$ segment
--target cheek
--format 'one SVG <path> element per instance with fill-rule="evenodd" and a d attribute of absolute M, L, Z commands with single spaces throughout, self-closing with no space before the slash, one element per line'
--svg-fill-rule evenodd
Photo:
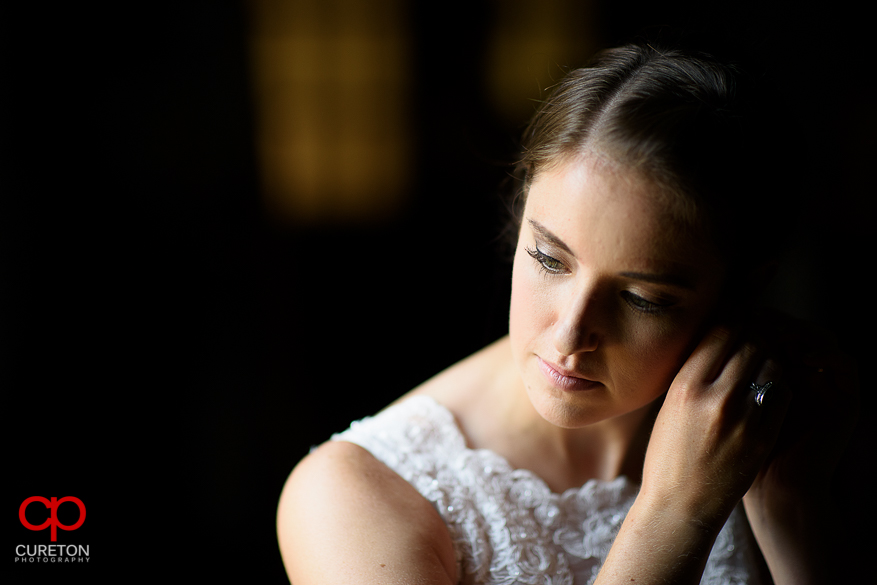
<path fill-rule="evenodd" d="M 517 341 L 525 342 L 535 336 L 543 329 L 551 326 L 551 313 L 545 287 L 540 285 L 539 275 L 527 265 L 519 252 L 516 256 L 513 268 L 510 307 L 510 334 L 513 344 Z"/>
<path fill-rule="evenodd" d="M 521 276 L 516 262 L 513 271 L 510 303 L 509 326 L 509 333 L 513 345 L 517 345 L 528 327 L 527 310 L 528 305 L 532 304 L 530 300 L 532 292 L 526 284 Z"/>
<path fill-rule="evenodd" d="M 605 354 L 608 364 L 615 367 L 612 376 L 616 389 L 628 394 L 643 392 L 653 393 L 658 382 L 665 378 L 668 369 L 669 357 L 666 346 L 661 343 L 664 337 L 648 331 L 648 327 L 639 326 L 627 330 L 625 338 L 618 343 L 611 346 L 604 346 Z"/>
<path fill-rule="evenodd" d="M 623 384 L 631 391 L 643 391 L 654 398 L 667 390 L 690 352 L 697 329 L 696 323 L 685 322 L 671 325 L 663 324 L 642 324 L 632 329 L 632 335 L 620 350 L 626 354 L 622 360 L 627 366 L 622 373 L 624 380 Z"/>

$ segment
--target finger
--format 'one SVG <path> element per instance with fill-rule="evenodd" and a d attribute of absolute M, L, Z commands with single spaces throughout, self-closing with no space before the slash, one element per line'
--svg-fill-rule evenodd
<path fill-rule="evenodd" d="M 731 354 L 715 379 L 713 386 L 725 393 L 735 393 L 740 389 L 748 389 L 752 383 L 757 382 L 760 369 L 765 367 L 766 361 L 765 351 L 760 343 L 751 337 L 745 338 L 741 336 L 739 343 L 731 348 Z M 777 370 L 778 366 L 775 361 L 771 361 L 765 376 L 770 375 L 771 371 Z"/>
<path fill-rule="evenodd" d="M 746 388 L 745 398 L 750 404 L 753 410 L 761 412 L 769 408 L 774 411 L 784 412 L 790 399 L 790 395 L 784 382 L 782 367 L 775 359 L 765 359 L 761 364 L 755 376 Z"/>
<path fill-rule="evenodd" d="M 792 394 L 790 389 L 783 379 L 782 369 L 778 362 L 772 359 L 767 359 L 762 362 L 752 383 L 739 395 L 745 406 L 747 421 L 750 429 L 758 433 L 761 438 L 758 447 L 759 456 L 763 456 L 770 459 L 769 454 L 779 448 L 780 432 L 783 427 L 792 399 Z"/>
<path fill-rule="evenodd" d="M 738 332 L 728 327 L 715 327 L 705 334 L 703 338 L 680 370 L 680 376 L 692 382 L 707 385 L 713 383 L 722 371 L 737 342 L 739 336 Z"/>

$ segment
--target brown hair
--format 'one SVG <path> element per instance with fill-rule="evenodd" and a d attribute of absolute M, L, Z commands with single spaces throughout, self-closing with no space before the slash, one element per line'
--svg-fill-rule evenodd
<path fill-rule="evenodd" d="M 653 181 L 671 205 L 699 229 L 707 230 L 731 269 L 748 267 L 774 243 L 775 230 L 750 239 L 741 237 L 747 222 L 772 221 L 766 218 L 779 206 L 766 204 L 777 199 L 776 169 L 771 168 L 769 150 L 773 145 L 766 132 L 769 126 L 758 111 L 754 81 L 739 68 L 704 53 L 642 45 L 629 45 L 599 52 L 587 67 L 574 70 L 561 80 L 541 105 L 524 133 L 522 156 L 516 168 L 519 180 L 518 223 L 529 186 L 539 173 L 580 154 L 594 152 Z"/>

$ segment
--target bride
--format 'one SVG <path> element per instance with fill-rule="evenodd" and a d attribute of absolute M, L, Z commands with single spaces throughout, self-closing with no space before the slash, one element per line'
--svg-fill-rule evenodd
<path fill-rule="evenodd" d="M 754 583 L 801 584 L 836 582 L 839 568 L 852 565 L 836 542 L 841 529 L 829 495 L 833 472 L 850 431 L 857 391 L 854 367 L 826 338 L 791 320 L 753 310 L 754 297 L 772 272 L 773 232 L 746 238 L 740 231 L 748 218 L 770 226 L 773 211 L 781 209 L 782 177 L 766 161 L 757 137 L 756 94 L 747 93 L 747 79 L 734 68 L 707 55 L 632 45 L 602 52 L 589 67 L 571 72 L 544 102 L 526 132 L 521 165 L 521 215 L 513 268 L 509 334 L 318 447 L 295 467 L 283 491 L 278 512 L 279 543 L 289 577 L 295 585 L 339 583 L 506 584 Z M 839 398 L 828 405 L 816 399 L 829 391 Z M 818 432 L 807 421 L 820 420 Z"/>

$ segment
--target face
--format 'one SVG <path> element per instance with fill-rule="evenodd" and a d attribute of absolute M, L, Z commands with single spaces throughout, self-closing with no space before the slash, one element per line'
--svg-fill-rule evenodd
<path fill-rule="evenodd" d="M 533 406 L 542 417 L 560 427 L 576 428 L 615 417 L 643 407 L 665 393 L 718 300 L 722 277 L 721 265 L 711 248 L 683 228 L 667 209 L 658 192 L 647 180 L 594 156 L 580 157 L 536 176 L 529 191 L 514 261 L 510 318 L 510 336 L 514 357 Z"/>

